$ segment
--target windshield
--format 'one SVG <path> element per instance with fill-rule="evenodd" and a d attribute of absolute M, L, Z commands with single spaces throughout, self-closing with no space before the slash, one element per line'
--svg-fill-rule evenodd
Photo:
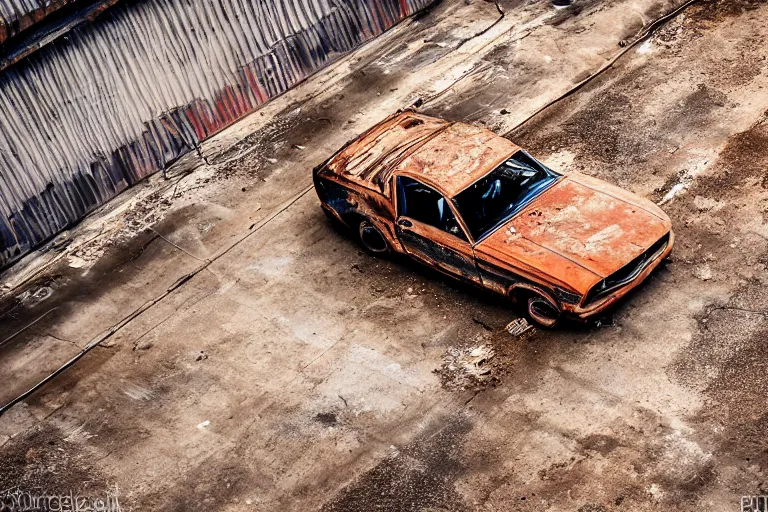
<path fill-rule="evenodd" d="M 559 175 L 545 166 L 523 151 L 519 151 L 491 172 L 461 192 L 454 198 L 454 202 L 471 233 L 474 240 L 478 241 L 500 226 L 558 179 Z"/>

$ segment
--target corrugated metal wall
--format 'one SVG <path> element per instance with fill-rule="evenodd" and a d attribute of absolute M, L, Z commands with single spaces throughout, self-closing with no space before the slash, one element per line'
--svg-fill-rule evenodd
<path fill-rule="evenodd" d="M 53 12 L 67 4 L 73 3 L 76 0 L 2 0 L 0 3 L 0 43 L 2 43 L 7 39 L 29 28 Z"/>
<path fill-rule="evenodd" d="M 91 24 L 80 27 L 2 72 L 0 79 L 0 266 L 10 263 L 140 179 L 156 171 L 203 140 L 289 88 L 335 57 L 351 50 L 434 0 L 146 0 L 115 5 Z M 0 0 L 4 8 L 20 0 Z"/>

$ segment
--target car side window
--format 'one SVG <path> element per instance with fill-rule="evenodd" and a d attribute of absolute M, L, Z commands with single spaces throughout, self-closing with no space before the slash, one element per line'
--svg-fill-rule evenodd
<path fill-rule="evenodd" d="M 440 193 L 416 180 L 405 176 L 398 176 L 396 183 L 398 216 L 406 216 L 417 221 L 435 227 L 466 241 L 466 237 L 454 215 L 447 201 Z"/>

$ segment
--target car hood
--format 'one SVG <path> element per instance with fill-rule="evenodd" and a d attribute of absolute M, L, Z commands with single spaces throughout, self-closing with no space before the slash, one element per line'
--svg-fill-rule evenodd
<path fill-rule="evenodd" d="M 656 205 L 643 198 L 597 179 L 576 172 L 562 178 L 509 221 L 475 247 L 477 253 L 496 260 L 497 264 L 505 261 L 556 281 L 565 288 L 584 293 L 599 280 L 612 274 L 641 254 L 668 232 L 671 226 L 669 219 Z"/>

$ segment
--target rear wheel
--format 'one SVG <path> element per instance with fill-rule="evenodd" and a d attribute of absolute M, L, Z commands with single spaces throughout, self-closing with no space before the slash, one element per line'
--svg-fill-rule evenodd
<path fill-rule="evenodd" d="M 367 220 L 363 220 L 359 225 L 359 236 L 362 244 L 367 251 L 375 255 L 386 255 L 391 251 L 387 241 L 378 229 Z"/>
<path fill-rule="evenodd" d="M 334 222 L 339 222 L 338 218 L 327 208 L 323 207 L 324 208 L 321 208 L 325 216 L 330 220 Z"/>

